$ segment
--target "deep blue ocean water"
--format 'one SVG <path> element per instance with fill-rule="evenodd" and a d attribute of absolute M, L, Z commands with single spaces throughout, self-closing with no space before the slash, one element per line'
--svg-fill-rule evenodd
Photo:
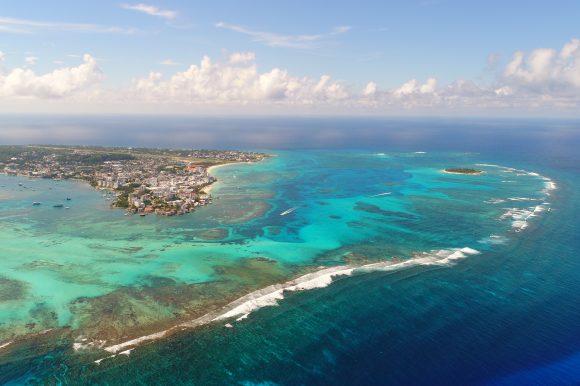
<path fill-rule="evenodd" d="M 338 385 L 521 385 L 580 385 L 580 150 L 580 126 L 577 122 L 493 121 L 380 121 L 364 122 L 369 129 L 360 131 L 355 119 L 346 123 L 329 120 L 317 123 L 329 132 L 336 126 L 341 140 L 328 143 L 334 153 L 406 150 L 476 152 L 475 159 L 541 173 L 556 181 L 558 188 L 550 199 L 552 211 L 541 220 L 541 226 L 533 226 L 506 244 L 451 266 L 419 266 L 391 272 L 376 272 L 342 279 L 325 288 L 290 294 L 276 307 L 262 308 L 232 330 L 219 326 L 208 326 L 185 332 L 135 350 L 127 357 L 121 356 L 95 367 L 72 353 L 69 345 L 57 346 L 48 354 L 36 355 L 25 352 L 16 360 L 0 366 L 3 381 L 55 384 L 212 384 L 271 385 L 321 384 Z M 297 138 L 317 129 L 316 122 L 285 129 L 281 136 L 295 138 L 291 144 L 276 142 L 273 147 L 324 146 L 324 141 L 300 142 Z M 288 199 L 301 194 L 287 187 Z M 21 372 L 22 368 L 30 369 L 24 377 Z"/>

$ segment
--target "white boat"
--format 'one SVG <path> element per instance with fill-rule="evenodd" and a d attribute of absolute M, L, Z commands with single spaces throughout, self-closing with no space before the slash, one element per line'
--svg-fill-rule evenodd
<path fill-rule="evenodd" d="M 299 207 L 293 207 L 291 208 L 286 210 L 279 214 L 282 216 L 289 214 L 296 210 Z"/>
<path fill-rule="evenodd" d="M 382 196 L 389 195 L 392 193 L 390 192 L 383 192 L 385 193 L 381 193 L 371 196 L 372 197 L 378 197 Z"/>

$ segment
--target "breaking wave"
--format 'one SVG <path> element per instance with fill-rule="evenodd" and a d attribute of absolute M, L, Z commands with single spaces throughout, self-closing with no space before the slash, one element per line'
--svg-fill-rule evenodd
<path fill-rule="evenodd" d="M 415 253 L 412 258 L 404 260 L 391 260 L 359 266 L 351 266 L 347 265 L 325 268 L 309 273 L 287 282 L 266 287 L 243 296 L 216 311 L 208 313 L 198 318 L 175 326 L 166 330 L 133 339 L 114 345 L 106 346 L 100 341 L 95 344 L 85 338 L 79 339 L 83 342 L 76 342 L 74 346 L 75 350 L 86 348 L 100 348 L 112 354 L 106 357 L 93 361 L 98 364 L 106 359 L 113 358 L 119 355 L 129 355 L 131 350 L 145 342 L 155 341 L 163 338 L 174 332 L 215 322 L 230 320 L 234 318 L 238 322 L 246 319 L 249 314 L 264 307 L 277 305 L 279 300 L 284 299 L 286 293 L 300 291 L 310 290 L 329 286 L 336 278 L 383 271 L 392 271 L 417 266 L 448 266 L 471 255 L 481 254 L 478 250 L 468 247 L 454 248 Z M 224 325 L 229 328 L 234 327 L 230 322 Z"/>

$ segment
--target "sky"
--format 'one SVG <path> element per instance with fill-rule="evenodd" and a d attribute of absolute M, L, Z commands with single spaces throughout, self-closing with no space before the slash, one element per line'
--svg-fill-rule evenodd
<path fill-rule="evenodd" d="M 256 0 L 123 2 L 118 0 L 3 1 L 0 10 L 0 113 L 92 113 L 99 114 L 132 113 L 143 114 L 166 113 L 201 115 L 253 114 L 257 115 L 320 114 L 343 115 L 414 115 L 580 116 L 580 1 L 486 1 L 464 0 L 352 1 Z"/>

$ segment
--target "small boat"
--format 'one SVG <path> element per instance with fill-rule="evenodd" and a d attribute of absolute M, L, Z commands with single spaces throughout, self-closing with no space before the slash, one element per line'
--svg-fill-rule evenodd
<path fill-rule="evenodd" d="M 67 206 L 66 208 L 65 206 L 65 209 L 69 209 L 71 208 Z"/>
<path fill-rule="evenodd" d="M 144 213 L 140 213 L 141 218 L 142 217 L 144 217 L 148 214 Z"/>
<path fill-rule="evenodd" d="M 372 197 L 378 197 L 382 196 L 389 195 L 392 193 L 390 192 L 383 192 L 385 193 L 381 193 L 371 196 Z"/>
<path fill-rule="evenodd" d="M 33 206 L 37 206 L 41 205 L 41 202 L 33 202 L 32 206 L 33 204 Z"/>
<path fill-rule="evenodd" d="M 66 200 L 69 201 L 72 199 L 69 197 L 67 197 Z"/>
<path fill-rule="evenodd" d="M 289 209 L 286 209 L 288 210 L 282 212 L 281 214 L 280 212 L 280 216 L 283 216 L 291 213 L 297 209 L 299 207 L 293 207 Z"/>
<path fill-rule="evenodd" d="M 52 206 L 55 208 L 62 208 L 65 206 L 62 204 L 56 204 Z"/>

